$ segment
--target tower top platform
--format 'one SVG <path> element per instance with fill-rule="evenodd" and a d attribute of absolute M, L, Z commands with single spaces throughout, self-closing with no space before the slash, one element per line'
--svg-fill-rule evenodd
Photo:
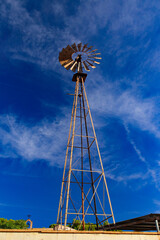
<path fill-rule="evenodd" d="M 87 74 L 85 73 L 77 73 L 73 75 L 72 81 L 75 82 L 76 82 L 78 77 L 79 77 L 79 82 L 81 82 L 81 78 L 83 78 L 83 81 L 84 83 L 87 76 Z"/>

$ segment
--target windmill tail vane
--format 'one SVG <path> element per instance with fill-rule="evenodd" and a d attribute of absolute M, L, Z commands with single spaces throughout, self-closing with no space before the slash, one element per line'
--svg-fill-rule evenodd
<path fill-rule="evenodd" d="M 87 74 L 82 71 L 90 71 L 90 68 L 96 68 L 95 64 L 99 64 L 96 59 L 101 59 L 100 53 L 96 53 L 97 49 L 93 50 L 93 47 L 88 47 L 88 44 L 81 45 L 83 43 L 75 44 L 75 43 L 70 46 L 63 48 L 59 55 L 59 60 L 62 66 L 68 70 L 77 71 L 73 76 L 72 81 L 76 82 L 71 118 L 66 152 L 64 166 L 59 204 L 57 218 L 57 224 L 62 227 L 63 225 L 66 230 L 68 223 L 72 228 L 72 224 L 77 220 L 80 222 L 79 229 L 85 229 L 85 223 L 90 222 L 96 224 L 96 228 L 102 227 L 105 223 L 109 224 L 110 220 L 115 224 L 115 220 L 105 174 L 102 160 L 91 113 L 84 84 Z"/>

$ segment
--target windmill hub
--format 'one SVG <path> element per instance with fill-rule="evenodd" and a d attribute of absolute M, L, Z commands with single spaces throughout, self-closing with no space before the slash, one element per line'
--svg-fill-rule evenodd
<path fill-rule="evenodd" d="M 72 59 L 74 60 L 78 60 L 77 59 L 78 56 L 80 58 L 82 62 L 87 60 L 88 56 L 86 53 L 78 52 L 76 54 L 75 52 L 72 56 Z"/>

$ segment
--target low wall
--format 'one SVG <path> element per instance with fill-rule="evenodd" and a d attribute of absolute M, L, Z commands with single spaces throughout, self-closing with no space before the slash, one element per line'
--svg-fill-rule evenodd
<path fill-rule="evenodd" d="M 89 231 L 63 231 L 45 230 L 41 229 L 41 230 L 37 229 L 27 230 L 10 230 L 0 229 L 0 240 L 160 240 L 160 233 L 152 232 L 144 233 L 146 232 L 109 232 L 99 231 L 93 232 Z"/>

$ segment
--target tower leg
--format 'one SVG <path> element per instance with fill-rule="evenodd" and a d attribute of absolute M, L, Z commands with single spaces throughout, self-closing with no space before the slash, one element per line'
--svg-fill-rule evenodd
<path fill-rule="evenodd" d="M 88 101 L 86 93 L 84 83 L 82 78 L 82 83 L 85 97 L 89 113 L 90 118 L 93 131 L 95 139 L 98 152 L 99 157 L 102 170 L 102 173 L 106 189 L 109 202 L 111 212 L 114 224 L 115 224 L 115 220 L 114 216 L 111 202 L 108 188 L 105 176 L 103 165 L 100 152 L 97 139 L 95 131 L 93 122 L 90 110 Z"/>
<path fill-rule="evenodd" d="M 79 95 L 80 103 L 80 118 L 81 134 L 81 171 L 82 169 L 81 174 L 81 188 L 82 204 L 82 226 L 83 230 L 85 230 L 85 226 L 84 215 L 84 196 L 83 181 L 83 139 L 82 134 L 83 136 L 82 120 L 82 103 L 81 105 L 82 98 L 82 94 Z"/>
<path fill-rule="evenodd" d="M 66 152 L 65 159 L 63 174 L 61 189 L 59 204 L 57 218 L 57 224 L 60 224 L 60 221 L 62 213 L 62 201 L 63 195 L 64 181 L 66 169 L 67 159 L 68 157 L 69 145 L 71 134 L 73 119 L 75 105 L 76 93 L 76 89 L 75 87 L 75 91 L 73 104 L 71 117 L 70 126 L 68 139 Z"/>
<path fill-rule="evenodd" d="M 74 138 L 75 128 L 76 115 L 77 107 L 78 92 L 79 88 L 79 78 L 77 78 L 76 87 L 75 105 L 74 113 L 73 124 L 72 138 L 71 145 L 71 153 L 70 158 L 69 171 L 67 185 L 67 197 L 66 202 L 65 217 L 64 227 L 66 228 L 67 220 L 68 205 L 69 197 L 70 186 L 71 170 L 72 163 L 73 151 Z"/>
<path fill-rule="evenodd" d="M 88 135 L 87 121 L 86 118 L 85 106 L 83 92 L 84 83 L 82 86 L 83 80 L 83 78 L 81 78 L 81 88 L 82 98 L 83 106 L 84 116 L 85 126 L 86 134 L 87 146 L 88 152 L 89 162 L 91 174 L 91 181 L 92 189 L 94 197 L 94 199 L 93 197 L 95 211 L 96 223 L 98 229 L 98 224 L 97 211 L 96 204 L 95 193 L 94 184 L 94 180 L 92 171 L 92 167 L 91 158 L 90 149 Z M 89 112 L 89 107 L 88 110 Z"/>

